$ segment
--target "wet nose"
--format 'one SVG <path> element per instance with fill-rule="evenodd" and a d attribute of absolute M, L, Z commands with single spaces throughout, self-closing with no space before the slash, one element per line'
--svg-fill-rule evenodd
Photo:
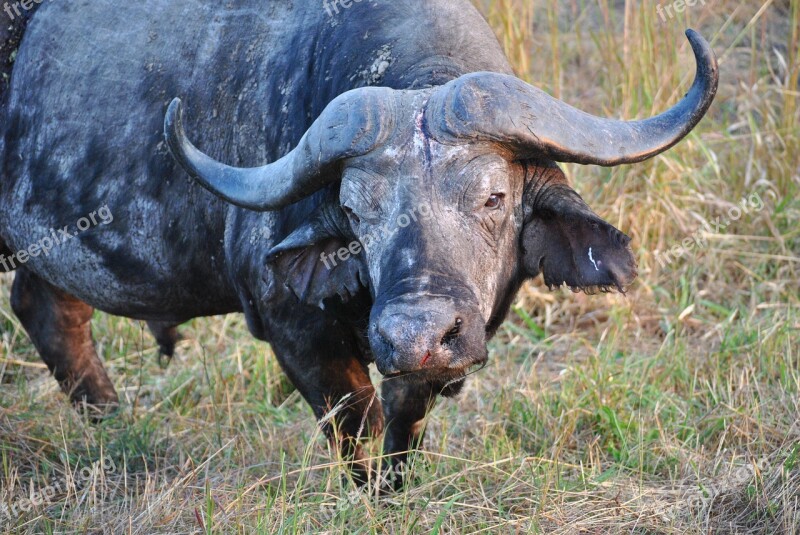
<path fill-rule="evenodd" d="M 452 353 L 448 350 L 458 339 L 466 327 L 465 321 L 452 306 L 440 303 L 435 306 L 429 306 L 423 309 L 416 308 L 407 310 L 397 309 L 384 311 L 377 323 L 377 332 L 388 350 L 391 369 L 384 372 L 411 372 L 424 369 L 446 368 L 451 365 Z"/>

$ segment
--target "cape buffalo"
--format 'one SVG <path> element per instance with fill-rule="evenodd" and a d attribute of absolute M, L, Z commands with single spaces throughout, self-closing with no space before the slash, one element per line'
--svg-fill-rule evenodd
<path fill-rule="evenodd" d="M 510 65 L 488 25 L 468 0 L 366 0 L 348 4 L 330 1 L 81 0 L 45 2 L 31 19 L 17 57 L 0 123 L 0 241 L 4 270 L 16 269 L 11 305 L 45 362 L 72 400 L 107 412 L 119 401 L 93 345 L 90 324 L 93 309 L 149 322 L 165 352 L 172 350 L 178 324 L 199 316 L 244 312 L 252 335 L 271 344 L 280 364 L 319 418 L 346 397 L 336 420 L 341 445 L 360 481 L 368 472 L 357 438 L 384 433 L 385 450 L 397 464 L 423 439 L 422 421 L 437 395 L 456 395 L 467 372 L 487 362 L 486 342 L 498 328 L 522 282 L 543 272 L 545 284 L 584 290 L 624 289 L 637 275 L 628 237 L 595 214 L 568 184 L 556 161 L 609 166 L 644 161 L 676 144 L 699 122 L 715 96 L 718 73 L 713 51 L 695 31 L 686 31 L 698 65 L 695 82 L 681 102 L 657 117 L 630 122 L 595 117 L 575 109 L 514 77 Z M 385 377 L 378 400 L 367 372 L 372 361 Z"/>

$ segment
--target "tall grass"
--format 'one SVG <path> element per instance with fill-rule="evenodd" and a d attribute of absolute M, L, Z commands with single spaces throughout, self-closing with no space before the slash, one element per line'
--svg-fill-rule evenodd
<path fill-rule="evenodd" d="M 413 468 L 415 485 L 388 499 L 353 493 L 344 469 L 319 434 L 308 408 L 287 384 L 267 347 L 252 340 L 238 316 L 196 320 L 184 329 L 186 339 L 175 362 L 164 372 L 156 366 L 155 344 L 138 323 L 97 314 L 94 335 L 125 403 L 121 417 L 94 428 L 76 416 L 62 399 L 8 307 L 8 284 L 0 286 L 0 502 L 10 504 L 21 495 L 66 477 L 67 491 L 9 521 L 0 514 L 0 529 L 17 533 L 105 532 L 112 533 L 256 532 L 455 533 L 498 532 L 565 533 L 797 533 L 800 529 L 800 316 L 798 312 L 800 122 L 800 1 L 743 2 L 713 0 L 687 8 L 677 17 L 661 21 L 653 2 L 478 0 L 521 77 L 590 113 L 627 119 L 649 117 L 675 103 L 692 83 L 693 59 L 682 30 L 691 26 L 710 39 L 720 59 L 720 93 L 707 118 L 683 143 L 649 162 L 612 169 L 565 165 L 575 187 L 596 211 L 632 237 L 641 275 L 628 294 L 595 296 L 547 291 L 535 282 L 527 286 L 491 347 L 491 364 L 469 382 L 459 400 L 441 402 L 431 416 L 426 450 Z M 757 194 L 764 204 L 717 232 L 703 230 L 741 201 Z M 693 235 L 708 243 L 666 264 L 659 255 Z M 107 454 L 117 469 L 81 482 L 78 471 Z"/>

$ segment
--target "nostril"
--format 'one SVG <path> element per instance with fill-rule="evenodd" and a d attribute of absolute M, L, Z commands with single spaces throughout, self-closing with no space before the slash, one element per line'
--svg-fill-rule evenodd
<path fill-rule="evenodd" d="M 453 341 L 460 333 L 462 328 L 463 322 L 462 318 L 456 318 L 454 325 L 444 336 L 441 340 L 441 345 L 447 345 Z"/>
<path fill-rule="evenodd" d="M 379 329 L 378 332 L 384 344 L 388 347 L 391 352 L 394 352 L 395 349 L 394 344 L 392 338 L 385 333 L 383 329 Z"/>
<path fill-rule="evenodd" d="M 395 348 L 394 343 L 393 343 L 387 339 L 385 339 L 387 345 L 390 352 L 393 353 L 395 352 Z"/>

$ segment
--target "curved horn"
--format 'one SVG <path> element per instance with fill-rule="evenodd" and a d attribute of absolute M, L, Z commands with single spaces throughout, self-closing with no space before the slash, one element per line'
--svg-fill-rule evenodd
<path fill-rule="evenodd" d="M 303 136 L 295 149 L 273 163 L 257 168 L 239 168 L 226 165 L 204 154 L 189 141 L 185 133 L 182 120 L 182 104 L 180 99 L 174 99 L 167 110 L 164 127 L 166 141 L 174 157 L 186 172 L 212 193 L 237 206 L 259 211 L 276 210 L 299 200 L 322 188 L 337 177 L 332 171 L 341 159 L 363 155 L 384 142 L 394 129 L 393 91 L 386 88 L 362 88 L 343 93 L 331 102 Z"/>
<path fill-rule="evenodd" d="M 714 98 L 718 84 L 718 66 L 710 45 L 696 32 L 690 29 L 686 33 L 697 61 L 697 71 L 694 83 L 687 95 L 670 110 L 649 119 L 629 122 L 595 117 L 572 107 L 514 77 L 495 73 L 475 73 L 461 77 L 444 86 L 432 96 L 427 114 L 428 123 L 434 136 L 443 140 L 471 138 L 510 145 L 522 157 L 547 157 L 555 161 L 610 166 L 642 161 L 669 149 L 689 133 L 704 115 Z"/>

